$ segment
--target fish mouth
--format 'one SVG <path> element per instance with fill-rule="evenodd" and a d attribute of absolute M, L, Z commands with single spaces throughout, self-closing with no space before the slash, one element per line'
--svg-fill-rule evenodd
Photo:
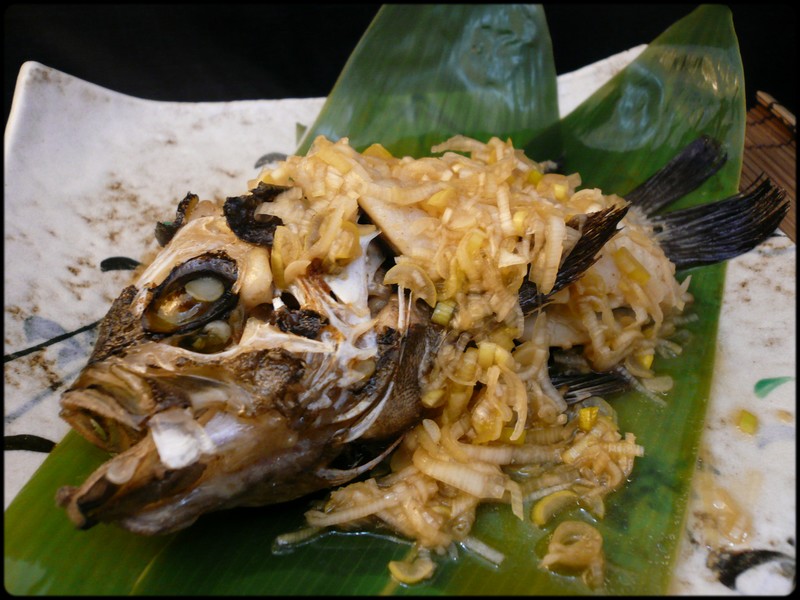
<path fill-rule="evenodd" d="M 71 390 L 62 395 L 60 417 L 67 422 L 88 441 L 105 450 L 115 453 L 122 452 L 136 444 L 144 437 L 143 423 L 147 416 L 134 414 L 124 408 L 128 402 L 127 394 L 121 390 L 114 390 L 98 385 L 93 385 L 89 387 Z"/>
<path fill-rule="evenodd" d="M 329 485 L 325 472 L 316 475 L 317 464 L 328 464 L 338 453 L 337 445 L 331 446 L 334 430 L 315 431 L 311 437 L 300 435 L 285 416 L 273 409 L 249 416 L 227 410 L 207 410 L 198 417 L 190 409 L 173 406 L 152 416 L 143 438 L 99 467 L 79 486 L 65 486 L 59 489 L 55 499 L 78 529 L 87 529 L 101 522 L 115 522 L 125 529 L 144 535 L 167 534 L 187 527 L 207 512 L 244 505 L 259 505 L 294 499 L 300 493 L 295 485 L 285 485 L 297 481 L 301 492 L 308 493 Z M 174 448 L 164 447 L 164 441 L 179 439 Z"/>
<path fill-rule="evenodd" d="M 166 469 L 160 462 L 151 437 L 147 436 L 138 443 L 109 461 L 96 471 L 80 487 L 64 486 L 59 489 L 56 496 L 56 504 L 65 509 L 70 520 L 80 529 L 88 529 L 102 521 L 111 521 L 123 518 L 148 506 L 163 500 L 165 496 L 176 494 L 190 488 L 202 475 L 206 468 L 205 463 L 197 462 L 180 469 Z"/>
<path fill-rule="evenodd" d="M 237 410 L 220 399 L 237 395 L 230 382 L 215 386 L 198 376 L 136 374 L 106 365 L 91 370 L 82 381 L 86 385 L 71 390 L 62 397 L 62 417 L 90 442 L 113 453 L 113 457 L 98 468 L 79 486 L 63 486 L 55 499 L 78 528 L 87 529 L 100 522 L 116 521 L 129 530 L 145 534 L 166 533 L 189 526 L 201 513 L 222 507 L 242 493 L 235 474 L 250 470 L 259 463 L 292 451 L 297 437 L 288 419 L 275 408 L 264 410 L 253 416 Z M 248 444 L 231 445 L 244 431 L 257 431 Z M 115 372 L 124 378 L 113 379 L 110 374 Z"/>
<path fill-rule="evenodd" d="M 113 454 L 124 452 L 141 441 L 147 434 L 150 420 L 156 415 L 172 407 L 187 408 L 207 402 L 240 396 L 242 392 L 232 389 L 230 384 L 216 383 L 211 379 L 196 375 L 184 375 L 170 371 L 155 373 L 127 369 L 113 360 L 103 363 L 97 363 L 86 370 L 75 384 L 62 396 L 60 416 L 90 442 Z"/>

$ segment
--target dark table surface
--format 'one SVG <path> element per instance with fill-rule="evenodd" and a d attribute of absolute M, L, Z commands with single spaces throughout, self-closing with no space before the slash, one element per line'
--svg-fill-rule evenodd
<path fill-rule="evenodd" d="M 7 120 L 19 67 L 27 60 L 33 60 L 110 89 L 142 98 L 179 101 L 214 101 L 327 96 L 352 50 L 378 10 L 380 5 L 293 4 L 289 5 L 71 5 L 19 4 L 6 9 L 4 16 L 4 111 Z M 650 42 L 673 23 L 693 10 L 697 4 L 617 5 L 546 4 L 546 11 L 559 75 L 634 46 Z M 765 90 L 795 114 L 796 110 L 796 10 L 788 5 L 756 4 L 731 4 L 731 8 L 743 58 L 748 108 L 755 104 L 755 91 Z"/>

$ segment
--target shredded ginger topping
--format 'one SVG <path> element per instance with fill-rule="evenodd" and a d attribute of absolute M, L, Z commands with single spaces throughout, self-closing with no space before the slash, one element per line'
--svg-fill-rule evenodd
<path fill-rule="evenodd" d="M 678 353 L 681 347 L 664 339 L 675 331 L 675 320 L 690 300 L 688 282 L 676 282 L 675 268 L 653 240 L 647 225 L 630 216 L 580 278 L 562 289 L 555 289 L 559 269 L 582 235 L 573 218 L 626 204 L 623 198 L 592 188 L 579 189 L 581 177 L 550 172 L 555 164 L 534 162 L 509 142 L 494 138 L 485 143 L 459 135 L 431 149 L 436 156 L 417 159 L 394 157 L 378 143 L 358 153 L 345 137 L 334 143 L 319 136 L 306 156 L 294 156 L 261 173 L 257 181 L 292 188 L 260 210 L 283 219 L 276 231 L 271 264 L 277 288 L 288 285 L 317 258 L 333 276 L 364 251 L 358 239 L 378 229 L 396 252 L 395 264 L 385 275 L 384 283 L 399 286 L 432 307 L 432 322 L 448 331 L 423 386 L 422 401 L 427 417 L 406 435 L 389 460 L 391 473 L 351 484 L 332 492 L 325 505 L 307 512 L 307 523 L 318 531 L 325 527 L 356 528 L 379 523 L 414 541 L 422 554 L 402 570 L 404 583 L 431 575 L 428 553 L 447 554 L 456 544 L 499 563 L 503 555 L 470 536 L 478 505 L 484 502 L 507 502 L 516 517 L 525 519 L 525 506 L 567 489 L 541 515 L 579 505 L 597 519 L 604 517 L 604 497 L 625 483 L 642 452 L 633 434 L 620 432 L 613 409 L 598 396 L 569 403 L 551 381 L 551 355 L 560 351 L 580 365 L 600 371 L 621 370 L 653 397 L 669 388 L 669 379 L 657 378 L 651 367 L 655 353 Z M 519 305 L 519 289 L 527 279 L 549 302 L 526 316 Z M 373 225 L 358 224 L 359 207 L 369 213 Z M 592 585 L 600 578 L 597 561 L 591 563 Z M 551 548 L 549 563 L 570 561 L 563 552 L 556 561 Z"/>

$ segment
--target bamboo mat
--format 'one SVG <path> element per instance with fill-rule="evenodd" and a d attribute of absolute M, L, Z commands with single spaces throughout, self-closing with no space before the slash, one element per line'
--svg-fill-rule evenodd
<path fill-rule="evenodd" d="M 763 174 L 769 176 L 774 182 L 785 190 L 790 202 L 790 210 L 779 227 L 796 244 L 796 131 L 795 116 L 768 94 L 759 90 L 756 95 L 757 104 L 747 112 L 743 165 L 739 189 L 744 189 Z"/>

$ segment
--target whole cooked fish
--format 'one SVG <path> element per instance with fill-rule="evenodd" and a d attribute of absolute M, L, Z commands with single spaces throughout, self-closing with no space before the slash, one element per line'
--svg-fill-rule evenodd
<path fill-rule="evenodd" d="M 707 206 L 656 216 L 657 212 L 710 177 L 724 161 L 724 153 L 713 140 L 700 139 L 626 198 L 576 188 L 578 181 L 550 172 L 554 165 L 530 161 L 505 141 L 480 142 L 458 137 L 434 149 L 442 158 L 398 159 L 376 145 L 359 154 L 346 143 L 318 139 L 306 157 L 293 157 L 261 175 L 248 192 L 219 205 L 189 193 L 179 204 L 175 219 L 155 227 L 162 250 L 109 308 L 88 364 L 61 400 L 61 416 L 88 440 L 115 455 L 78 487 L 62 487 L 57 500 L 80 528 L 105 520 L 142 534 L 168 533 L 188 526 L 204 513 L 236 506 L 255 506 L 285 501 L 350 482 L 392 455 L 394 479 L 348 487 L 308 521 L 324 526 L 375 516 L 430 548 L 467 535 L 475 507 L 482 499 L 509 500 L 517 513 L 523 493 L 502 466 L 528 464 L 562 473 L 583 468 L 575 447 L 588 447 L 593 425 L 579 427 L 574 404 L 620 383 L 593 389 L 599 378 L 622 370 L 646 378 L 661 328 L 686 305 L 688 281 L 676 282 L 675 269 L 724 260 L 755 247 L 776 228 L 787 208 L 782 193 L 767 182 L 750 192 Z M 552 348 L 581 352 L 583 380 L 559 380 L 546 362 Z M 640 449 L 608 423 L 609 444 L 628 444 L 605 461 L 628 473 Z M 600 469 L 591 477 L 584 468 L 574 482 L 600 497 L 621 483 Z"/>

